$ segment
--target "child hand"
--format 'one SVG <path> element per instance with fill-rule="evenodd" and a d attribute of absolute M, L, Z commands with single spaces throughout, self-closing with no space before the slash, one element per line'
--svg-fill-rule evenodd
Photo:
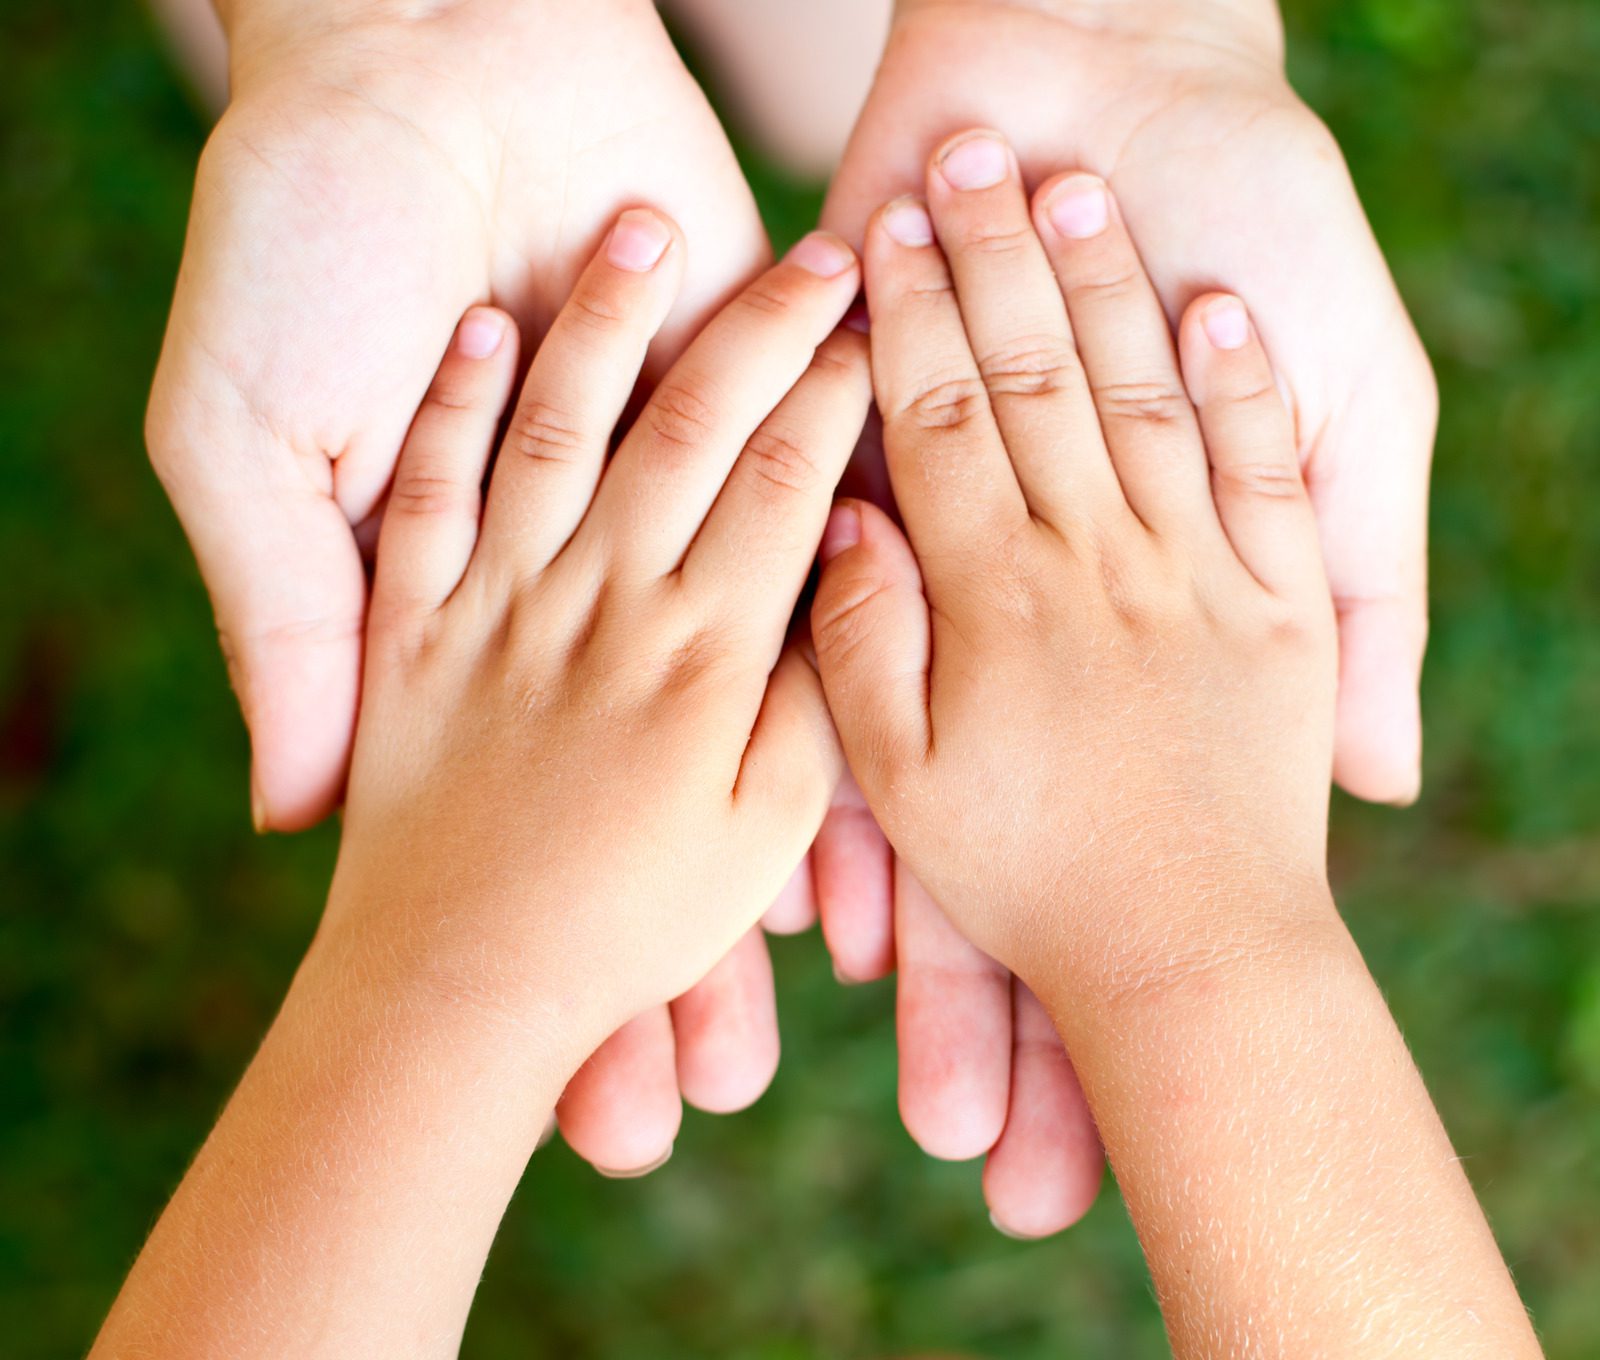
<path fill-rule="evenodd" d="M 516 338 L 505 314 L 477 307 L 464 318 L 401 454 L 379 545 L 362 701 L 341 855 L 319 950 L 398 973 L 529 1021 L 556 1022 L 581 1056 L 635 1012 L 687 990 L 755 923 L 805 853 L 824 814 L 841 765 L 815 671 L 784 636 L 870 397 L 863 337 L 835 329 L 858 291 L 857 262 L 840 241 L 812 236 L 708 324 L 606 458 L 650 341 L 674 301 L 686 253 L 677 231 L 657 214 L 635 209 L 620 219 L 536 354 L 480 508 L 479 490 L 516 366 Z"/>
<path fill-rule="evenodd" d="M 928 174 L 928 211 L 911 199 L 888 204 L 870 224 L 865 255 L 875 384 L 889 468 L 907 536 L 870 505 L 842 504 L 829 526 L 812 626 L 825 687 L 852 767 L 889 838 L 964 933 L 1030 983 L 1066 946 L 1112 970 L 1162 952 L 1171 884 L 1192 889 L 1266 868 L 1321 882 L 1335 687 L 1334 622 L 1289 417 L 1242 303 L 1225 295 L 1202 296 L 1188 307 L 1175 352 L 1166 317 L 1103 183 L 1084 174 L 1057 177 L 1028 204 L 1011 151 L 995 137 L 976 133 L 949 143 Z"/>

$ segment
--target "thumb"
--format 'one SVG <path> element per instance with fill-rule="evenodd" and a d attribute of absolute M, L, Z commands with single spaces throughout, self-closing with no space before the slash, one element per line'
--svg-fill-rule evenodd
<path fill-rule="evenodd" d="M 361 558 L 349 521 L 336 502 L 301 474 L 294 455 L 259 427 L 220 429 L 213 425 L 202 449 L 189 422 L 160 419 L 154 403 L 147 431 L 152 460 L 196 554 L 213 604 L 220 641 L 251 737 L 253 760 L 251 782 L 252 815 L 258 830 L 295 831 L 314 825 L 335 808 L 342 793 L 357 711 L 366 584 Z M 181 440 L 166 437 L 174 427 L 187 431 Z"/>
<path fill-rule="evenodd" d="M 849 763 L 870 799 L 893 770 L 923 761 L 929 744 L 929 706 L 930 620 L 918 565 L 905 536 L 882 511 L 862 501 L 841 501 L 833 511 L 821 544 L 822 571 L 812 611 L 812 634 L 824 690 Z"/>

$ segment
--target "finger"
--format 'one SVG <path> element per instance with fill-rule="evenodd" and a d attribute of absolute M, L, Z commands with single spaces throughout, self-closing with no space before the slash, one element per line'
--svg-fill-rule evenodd
<path fill-rule="evenodd" d="M 1000 1137 L 1006 1120 L 1009 1095 L 1012 1034 L 1009 972 L 964 939 L 904 866 L 897 863 L 895 926 L 898 952 L 897 1037 L 900 1060 L 899 1106 L 907 1131 L 926 1153 L 946 1160 L 965 1160 L 987 1153 Z"/>
<path fill-rule="evenodd" d="M 1414 801 L 1420 789 L 1422 734 L 1418 687 L 1427 640 L 1427 538 L 1429 459 L 1437 422 L 1437 393 L 1422 349 L 1415 343 L 1385 358 L 1337 424 L 1323 431 L 1302 454 L 1339 626 L 1339 681 L 1334 779 L 1351 794 L 1371 800 L 1403 804 Z"/>
<path fill-rule="evenodd" d="M 761 665 L 770 668 L 784 640 L 796 602 L 813 563 L 835 490 L 862 430 L 871 396 L 866 339 L 858 333 L 840 328 L 818 348 L 809 368 L 747 443 L 684 560 L 683 581 L 693 593 L 715 596 L 717 613 L 762 642 Z"/>
<path fill-rule="evenodd" d="M 342 794 L 356 716 L 367 600 L 366 573 L 348 518 L 331 495 L 307 481 L 294 451 L 264 431 L 246 412 L 228 413 L 204 431 L 211 444 L 225 444 L 240 454 L 221 470 L 198 445 L 192 408 L 158 375 L 147 422 L 150 460 L 181 519 L 212 598 L 221 648 L 252 740 L 251 815 L 258 831 L 296 831 L 314 825 L 333 810 Z"/>
<path fill-rule="evenodd" d="M 651 339 L 663 325 L 681 284 L 685 251 L 674 223 L 653 210 L 636 208 L 621 214 L 594 260 L 585 269 L 535 355 L 496 462 L 483 527 L 481 555 L 490 568 L 519 579 L 543 569 L 569 539 L 588 509 L 617 425 L 637 382 Z"/>
<path fill-rule="evenodd" d="M 667 1006 L 652 1007 L 611 1036 L 570 1081 L 557 1107 L 557 1120 L 563 1136 L 573 1150 L 606 1176 L 620 1178 L 643 1175 L 669 1159 L 682 1119 L 672 1022 Z"/>
<path fill-rule="evenodd" d="M 683 1099 L 698 1109 L 716 1113 L 728 1113 L 748 1107 L 768 1088 L 778 1066 L 780 1045 L 772 969 L 766 945 L 759 929 L 753 929 L 694 987 L 670 1006 L 675 1035 L 677 1075 Z"/>
<path fill-rule="evenodd" d="M 893 854 L 854 778 L 846 772 L 813 847 L 811 858 L 818 913 L 837 979 L 845 983 L 868 982 L 887 975 L 894 967 L 893 904 Z"/>
<path fill-rule="evenodd" d="M 810 856 L 803 858 L 787 883 L 762 918 L 761 926 L 769 934 L 783 936 L 803 933 L 816 923 L 818 916 Z"/>
<path fill-rule="evenodd" d="M 979 130 L 950 140 L 934 156 L 927 175 L 928 204 L 935 230 L 951 271 L 962 319 L 1001 434 L 1029 506 L 1045 520 L 1058 524 L 1071 515 L 1100 517 L 1125 505 L 1103 441 L 1099 419 L 1074 343 L 1062 295 L 1032 219 L 1015 156 L 999 134 Z"/>
<path fill-rule="evenodd" d="M 769 842 L 786 875 L 771 884 L 763 900 L 771 901 L 813 843 L 844 769 L 843 757 L 817 672 L 798 646 L 789 648 L 774 668 L 742 761 L 734 791 L 736 803 L 771 824 Z"/>
<path fill-rule="evenodd" d="M 883 512 L 862 502 L 844 501 L 834 509 L 821 544 L 822 571 L 812 609 L 812 636 L 828 704 L 851 769 L 869 796 L 898 771 L 919 767 L 929 748 L 928 670 L 930 658 L 930 620 L 917 562 L 905 538 Z"/>
<path fill-rule="evenodd" d="M 434 379 L 419 408 L 397 462 L 383 518 L 373 590 L 373 610 L 380 619 L 391 611 L 431 611 L 442 605 L 462 579 L 477 541 L 481 514 L 482 485 L 500 415 L 506 404 L 515 372 L 517 339 L 512 318 L 491 307 L 474 307 L 465 314 Z"/>
<path fill-rule="evenodd" d="M 986 1201 L 995 1227 L 1009 1236 L 1025 1239 L 1047 1237 L 1076 1223 L 1092 1206 L 1103 1178 L 1104 1153 L 1083 1092 L 1048 1013 L 1020 980 L 1012 979 L 1013 1027 L 1010 1095 L 1005 1129 L 986 1160 L 983 1181 Z"/>
<path fill-rule="evenodd" d="M 1047 181 L 1035 196 L 1034 218 L 1064 295 L 1074 334 L 1114 466 L 1130 507 L 1152 530 L 1176 534 L 1191 526 L 1210 501 L 1205 461 L 1196 418 L 1181 379 L 1170 324 L 1106 184 L 1092 175 L 1073 174 Z"/>
<path fill-rule="evenodd" d="M 1210 466 L 1217 516 L 1239 560 L 1268 589 L 1287 598 L 1323 597 L 1327 591 L 1311 506 L 1302 479 L 1292 424 L 1265 353 L 1242 301 L 1229 294 L 1207 294 L 1195 300 L 1185 312 L 1180 329 L 1183 375 L 1198 413 Z"/>
<path fill-rule="evenodd" d="M 1418 688 L 1427 635 L 1426 590 L 1424 585 L 1385 596 L 1359 597 L 1334 595 L 1339 624 L 1339 671 L 1334 778 L 1346 791 L 1359 798 L 1403 805 L 1413 802 L 1420 792 L 1422 731 Z"/>
<path fill-rule="evenodd" d="M 884 207 L 869 224 L 865 248 L 865 282 L 870 314 L 873 379 L 893 491 L 909 537 L 933 584 L 946 561 L 954 570 L 1027 519 L 1027 507 L 1000 435 L 963 323 L 948 267 L 934 240 L 929 213 L 916 201 L 902 198 Z"/>
<path fill-rule="evenodd" d="M 606 472 L 592 515 L 593 530 L 614 556 L 642 576 L 662 576 L 678 568 L 746 443 L 808 369 L 818 348 L 844 316 L 860 283 L 854 254 L 838 239 L 818 233 L 804 238 L 786 257 L 713 318 L 655 390 Z"/>

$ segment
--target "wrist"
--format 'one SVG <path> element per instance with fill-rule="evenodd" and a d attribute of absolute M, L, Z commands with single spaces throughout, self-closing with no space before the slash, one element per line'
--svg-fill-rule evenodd
<path fill-rule="evenodd" d="M 1278 0 L 894 0 L 895 21 L 934 11 L 1007 11 L 1027 13 L 1058 20 L 1090 37 L 1102 34 L 1123 37 L 1138 35 L 1175 40 L 1191 39 L 1246 49 L 1281 62 L 1284 38 Z"/>
<path fill-rule="evenodd" d="M 1024 979 L 1063 1026 L 1078 1016 L 1102 1028 L 1130 1006 L 1146 1009 L 1184 1005 L 1188 1000 L 1272 984 L 1285 973 L 1317 967 L 1330 956 L 1347 954 L 1352 947 L 1322 869 L 1291 869 L 1254 862 L 1223 863 L 1199 857 L 1172 866 L 1172 874 L 1130 874 L 1122 890 L 1097 894 L 1101 909 L 1053 914 L 1060 924 L 1045 956 L 1035 962 Z"/>

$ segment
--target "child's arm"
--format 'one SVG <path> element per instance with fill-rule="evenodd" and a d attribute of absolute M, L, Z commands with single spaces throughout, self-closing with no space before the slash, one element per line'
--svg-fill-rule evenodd
<path fill-rule="evenodd" d="M 590 1051 L 631 1016 L 683 992 L 754 925 L 811 844 L 842 766 L 816 674 L 784 637 L 870 397 L 863 337 L 835 329 L 859 288 L 855 257 L 831 237 L 811 237 L 711 322 L 659 387 L 613 455 L 610 439 L 681 277 L 684 244 L 659 216 L 625 213 L 537 353 L 482 505 L 479 490 L 516 366 L 515 337 L 504 314 L 480 307 L 465 317 L 402 452 L 384 523 L 370 616 L 364 689 L 338 869 L 320 932 L 261 1050 L 139 1259 L 96 1344 L 96 1356 L 428 1357 L 454 1354 L 496 1225 L 561 1089 Z"/>
<path fill-rule="evenodd" d="M 1030 212 L 1013 156 L 995 139 L 976 135 L 949 143 L 928 171 L 928 204 L 892 203 L 875 218 L 865 249 L 874 374 L 891 474 L 907 537 L 870 506 L 845 505 L 830 523 L 812 623 L 825 686 L 853 769 L 896 849 L 960 927 L 1045 1001 L 1071 1051 L 1146 1251 L 1176 1350 L 1183 1356 L 1533 1356 L 1539 1350 L 1490 1234 L 1403 1044 L 1332 904 L 1324 873 L 1336 662 L 1335 627 L 1289 421 L 1242 304 L 1215 294 L 1192 303 L 1175 352 L 1166 319 L 1103 184 L 1085 175 L 1046 183 Z"/>

